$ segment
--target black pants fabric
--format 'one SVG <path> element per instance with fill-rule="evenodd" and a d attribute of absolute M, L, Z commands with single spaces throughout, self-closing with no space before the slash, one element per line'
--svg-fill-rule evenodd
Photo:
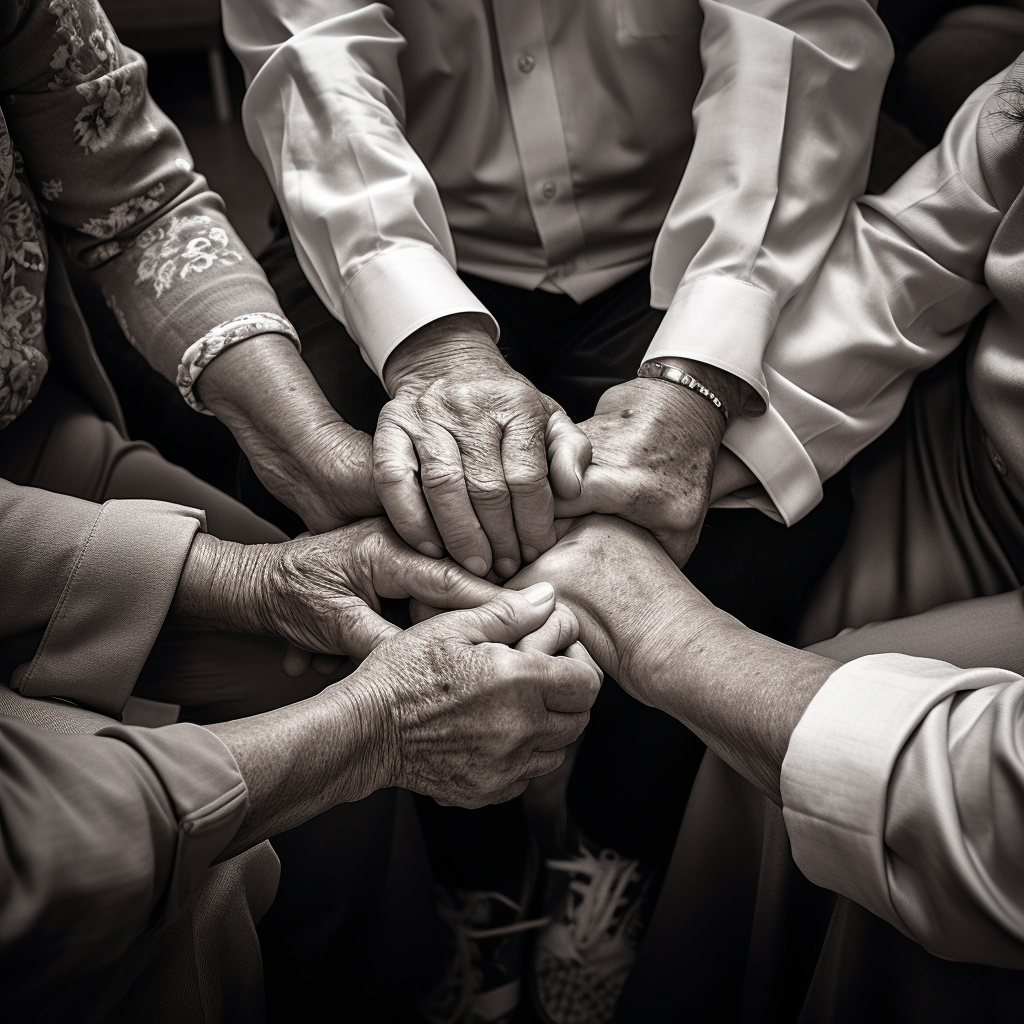
<path fill-rule="evenodd" d="M 594 842 L 632 858 L 657 861 L 670 850 L 705 746 L 677 721 L 632 699 L 608 679 L 599 696 L 569 784 L 569 810 L 576 824 Z M 633 377 L 664 314 L 650 307 L 649 273 L 644 269 L 580 305 L 564 295 L 518 289 L 464 274 L 462 278 L 493 314 L 501 328 L 500 349 L 509 363 L 562 405 L 576 422 L 590 417 L 603 391 Z M 708 513 L 698 545 L 686 568 L 687 575 L 712 601 L 757 630 L 785 642 L 793 639 L 805 595 L 824 571 L 843 541 L 850 516 L 850 500 L 844 477 L 827 484 L 824 502 L 789 530 L 754 510 L 713 510 Z M 335 409 L 357 428 L 372 433 L 387 395 L 346 331 L 317 298 L 298 265 L 288 237 L 275 241 L 261 261 L 302 341 L 304 359 Z M 475 812 L 439 807 L 431 801 L 419 801 L 420 815 L 436 878 L 471 889 L 490 886 L 514 874 L 527 845 L 525 820 L 517 803 Z M 242 470 L 242 494 L 261 514 L 289 528 L 251 472 Z"/>

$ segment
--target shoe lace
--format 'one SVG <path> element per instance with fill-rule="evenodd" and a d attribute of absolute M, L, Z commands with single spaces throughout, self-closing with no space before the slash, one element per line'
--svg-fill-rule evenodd
<path fill-rule="evenodd" d="M 437 904 L 439 916 L 450 928 L 455 938 L 455 952 L 445 971 L 445 986 L 460 993 L 459 1002 L 448 1017 L 449 1021 L 458 1021 L 465 1015 L 473 1001 L 479 986 L 479 964 L 482 958 L 479 944 L 481 940 L 503 938 L 530 930 L 543 928 L 551 921 L 551 916 L 512 922 L 506 925 L 485 928 L 473 927 L 472 922 L 490 919 L 490 902 L 495 901 L 507 907 L 518 915 L 522 909 L 520 905 L 502 893 L 495 891 L 473 891 L 464 893 L 465 898 L 454 905 L 445 901 Z"/>
<path fill-rule="evenodd" d="M 613 850 L 603 849 L 597 857 L 581 845 L 579 855 L 567 860 L 547 860 L 549 870 L 580 876 L 571 879 L 568 888 L 578 899 L 574 906 L 571 898 L 567 908 L 568 926 L 576 946 L 581 950 L 587 950 L 615 928 L 619 914 L 629 905 L 630 899 L 625 895 L 629 885 L 642 879 L 638 862 L 621 857 Z"/>

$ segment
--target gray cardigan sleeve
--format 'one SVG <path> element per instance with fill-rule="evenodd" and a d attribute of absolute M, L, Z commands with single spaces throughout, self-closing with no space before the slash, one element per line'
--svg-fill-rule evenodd
<path fill-rule="evenodd" d="M 145 500 L 110 501 L 101 505 L 0 480 L 0 521 L 4 526 L 4 543 L 0 549 L 0 640 L 45 629 L 34 657 L 16 670 L 10 684 L 26 696 L 58 696 L 112 716 L 119 716 L 169 610 L 192 539 L 205 522 L 203 512 L 168 503 Z"/>
<path fill-rule="evenodd" d="M 795 861 L 809 880 L 853 899 L 940 957 L 1024 969 L 1024 678 L 1008 670 L 989 668 L 964 669 L 929 659 L 887 654 L 860 658 L 837 669 L 813 699 L 792 736 L 782 772 L 784 815 Z"/>
<path fill-rule="evenodd" d="M 188 723 L 153 730 L 113 725 L 94 735 L 68 735 L 37 728 L 0 715 L 0 974 L 6 997 L 13 997 L 68 976 L 95 970 L 116 960 L 141 933 L 171 924 L 186 909 L 207 868 L 232 840 L 247 810 L 248 792 L 230 752 L 212 732 Z"/>

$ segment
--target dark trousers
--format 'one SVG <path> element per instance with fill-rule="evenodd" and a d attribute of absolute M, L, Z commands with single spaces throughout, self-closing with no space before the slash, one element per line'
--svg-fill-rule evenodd
<path fill-rule="evenodd" d="M 670 850 L 705 746 L 677 721 L 628 697 L 612 680 L 605 680 L 568 786 L 569 811 L 577 825 L 593 842 L 637 859 L 658 860 Z M 644 269 L 581 305 L 564 295 L 522 290 L 462 274 L 464 280 L 495 316 L 501 328 L 500 349 L 509 363 L 562 405 L 576 422 L 591 416 L 603 391 L 633 377 L 664 314 L 650 307 L 649 273 Z M 712 510 L 707 515 L 699 543 L 686 568 L 687 577 L 715 603 L 759 631 L 783 641 L 792 641 L 806 593 L 822 574 L 843 541 L 850 516 L 850 496 L 843 477 L 826 485 L 825 500 L 799 523 L 788 529 L 753 510 Z M 357 428 L 372 433 L 387 395 L 346 331 L 318 300 L 299 267 L 289 238 L 280 239 L 268 249 L 261 261 L 302 341 L 304 359 L 335 409 Z M 425 799 L 418 806 L 436 878 L 471 889 L 493 885 L 515 872 L 527 845 L 526 825 L 518 802 L 477 811 L 442 808 Z M 243 472 L 243 495 L 265 516 L 287 524 L 251 472 Z"/>

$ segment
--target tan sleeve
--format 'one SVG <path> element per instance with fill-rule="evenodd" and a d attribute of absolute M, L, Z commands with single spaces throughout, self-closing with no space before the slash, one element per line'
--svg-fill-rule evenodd
<path fill-rule="evenodd" d="M 193 536 L 206 523 L 203 512 L 168 503 L 144 500 L 111 501 L 101 505 L 0 480 L 0 520 L 4 525 L 5 542 L 0 548 L 0 639 L 46 628 L 33 659 L 16 670 L 10 684 L 26 696 L 58 696 L 110 715 L 118 716 L 167 616 Z"/>

